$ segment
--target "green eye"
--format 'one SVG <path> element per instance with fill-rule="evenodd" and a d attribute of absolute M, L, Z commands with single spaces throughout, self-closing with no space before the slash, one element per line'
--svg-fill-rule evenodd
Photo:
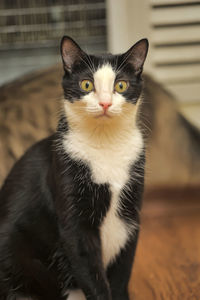
<path fill-rule="evenodd" d="M 115 89 L 114 87 L 115 91 L 117 91 L 118 93 L 122 93 L 127 90 L 128 86 L 127 82 L 122 80 L 123 81 L 118 81 L 115 85 Z"/>
<path fill-rule="evenodd" d="M 81 81 L 81 85 L 80 83 L 82 90 L 83 90 L 87 92 L 89 92 L 93 90 L 94 89 L 94 85 L 93 85 L 92 81 L 88 80 L 85 80 Z"/>

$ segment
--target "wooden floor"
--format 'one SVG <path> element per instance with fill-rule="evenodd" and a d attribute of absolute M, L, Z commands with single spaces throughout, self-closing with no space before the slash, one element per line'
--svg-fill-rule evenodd
<path fill-rule="evenodd" d="M 153 194 L 145 197 L 142 216 L 141 232 L 134 266 L 130 284 L 130 291 L 131 299 L 138 300 L 151 300 L 158 299 L 175 300 L 175 299 L 186 300 L 192 299 L 200 300 L 200 195 L 199 191 L 187 191 L 178 193 L 167 193 L 153 196 Z"/>

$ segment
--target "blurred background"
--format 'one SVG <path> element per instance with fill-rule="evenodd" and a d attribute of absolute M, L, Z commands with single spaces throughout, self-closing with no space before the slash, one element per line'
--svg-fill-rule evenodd
<path fill-rule="evenodd" d="M 62 71 L 59 49 L 60 40 L 63 35 L 71 36 L 87 51 L 93 53 L 109 52 L 116 53 L 125 51 L 141 38 L 148 37 L 150 44 L 150 48 L 145 67 L 145 96 L 141 109 L 144 128 L 147 133 L 147 154 L 144 201 L 140 236 L 134 271 L 130 283 L 130 299 L 143 300 L 181 300 L 200 299 L 200 156 L 200 76 L 200 1 L 185 0 L 0 0 L 0 186 L 17 159 L 34 143 L 55 131 L 62 93 L 61 85 Z"/>
<path fill-rule="evenodd" d="M 145 67 L 145 71 L 153 75 L 156 80 L 164 85 L 177 99 L 181 110 L 191 121 L 200 127 L 200 1 L 184 0 L 77 0 L 0 0 L 0 85 L 24 74 L 40 68 L 49 66 L 60 61 L 58 45 L 61 37 L 65 34 L 70 35 L 80 43 L 85 49 L 94 53 L 109 51 L 115 53 L 123 52 L 135 42 L 143 37 L 148 37 L 150 41 L 150 51 Z"/>
<path fill-rule="evenodd" d="M 59 49 L 60 40 L 63 35 L 67 35 L 71 36 L 75 39 L 84 47 L 93 52 L 102 51 L 107 51 L 106 4 L 104 0 L 30 0 L 0 0 L 0 64 L 1 68 L 0 83 L 2 84 L 25 73 L 60 62 Z"/>
<path fill-rule="evenodd" d="M 123 1 L 119 0 L 114 1 L 108 0 L 108 48 L 113 52 L 118 52 L 123 51 L 135 41 L 145 36 L 149 38 L 150 44 L 150 49 L 148 59 L 145 67 L 145 71 L 151 74 L 157 81 L 162 83 L 177 99 L 183 112 L 193 121 L 200 126 L 200 35 L 200 1 L 186 0 L 136 0 L 131 1 L 127 0 Z"/>

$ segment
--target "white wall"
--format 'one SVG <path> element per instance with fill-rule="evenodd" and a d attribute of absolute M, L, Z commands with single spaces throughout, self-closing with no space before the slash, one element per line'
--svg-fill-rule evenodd
<path fill-rule="evenodd" d="M 149 10 L 149 0 L 107 0 L 107 11 L 108 33 L 108 50 L 112 53 L 119 53 L 127 51 L 134 43 L 143 38 L 150 38 L 149 17 L 150 17 Z M 147 69 L 150 67 L 147 60 L 145 67 Z"/>

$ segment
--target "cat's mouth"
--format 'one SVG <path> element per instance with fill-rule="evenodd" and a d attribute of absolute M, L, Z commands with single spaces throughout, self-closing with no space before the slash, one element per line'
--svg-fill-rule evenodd
<path fill-rule="evenodd" d="M 99 119 L 100 118 L 111 118 L 111 115 L 108 114 L 108 112 L 102 112 L 102 113 L 95 116 L 95 118 Z"/>
<path fill-rule="evenodd" d="M 114 109 L 110 108 L 106 109 L 87 109 L 86 107 L 86 112 L 90 114 L 93 118 L 98 119 L 102 118 L 105 119 L 111 119 L 115 117 L 119 117 L 121 115 L 122 111 L 122 110 L 118 108 L 117 110 L 116 108 Z"/>

